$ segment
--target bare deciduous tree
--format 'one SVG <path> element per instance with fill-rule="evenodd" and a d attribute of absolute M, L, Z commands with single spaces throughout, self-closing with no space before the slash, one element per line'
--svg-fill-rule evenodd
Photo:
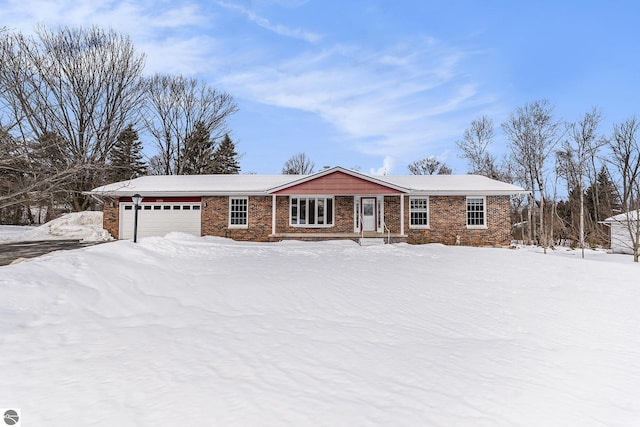
<path fill-rule="evenodd" d="M 414 162 L 408 165 L 408 168 L 411 174 L 416 175 L 451 175 L 452 171 L 450 167 L 438 160 L 433 156 L 431 156 Z"/>
<path fill-rule="evenodd" d="M 0 210 L 23 205 L 28 209 L 30 203 L 42 203 L 51 204 L 52 195 L 60 192 L 70 178 L 83 171 L 84 167 L 70 162 L 65 152 L 66 144 L 56 135 L 45 135 L 38 141 L 23 141 L 13 137 L 0 128 Z"/>
<path fill-rule="evenodd" d="M 472 121 L 470 127 L 465 129 L 462 140 L 455 141 L 462 153 L 460 157 L 467 159 L 470 173 L 482 175 L 494 179 L 505 179 L 498 169 L 496 157 L 491 155 L 488 150 L 493 141 L 494 135 L 494 130 L 493 121 L 488 117 L 484 115 Z"/>
<path fill-rule="evenodd" d="M 640 144 L 638 140 L 638 132 L 640 128 L 640 123 L 634 116 L 620 124 L 615 124 L 612 137 L 608 143 L 612 153 L 610 162 L 616 172 L 619 179 L 618 189 L 622 210 L 626 213 L 624 223 L 629 235 L 634 262 L 639 262 L 640 242 Z"/>
<path fill-rule="evenodd" d="M 571 139 L 564 142 L 557 154 L 559 167 L 557 172 L 567 180 L 569 198 L 574 190 L 578 192 L 579 198 L 579 242 L 583 258 L 584 258 L 585 234 L 584 190 L 585 186 L 585 173 L 589 176 L 595 176 L 597 172 L 589 173 L 590 160 L 595 158 L 599 149 L 605 144 L 605 140 L 597 136 L 597 128 L 602 119 L 602 115 L 597 108 L 593 108 L 585 114 L 582 119 L 569 125 L 569 134 Z"/>
<path fill-rule="evenodd" d="M 40 141 L 44 135 L 57 135 L 68 156 L 69 168 L 75 171 L 57 184 L 65 183 L 70 202 L 75 210 L 86 210 L 91 200 L 81 192 L 102 183 L 107 156 L 121 131 L 130 123 L 135 123 L 144 96 L 142 74 L 145 56 L 136 52 L 129 38 L 112 31 L 105 31 L 96 27 L 88 28 L 64 28 L 54 31 L 41 26 L 33 37 L 7 31 L 0 34 L 0 99 L 4 113 L 4 118 L 14 136 L 21 141 Z"/>
<path fill-rule="evenodd" d="M 147 127 L 159 151 L 157 161 L 152 161 L 152 169 L 161 168 L 162 174 L 182 174 L 186 172 L 184 159 L 185 151 L 185 144 L 188 137 L 194 133 L 197 122 L 208 133 L 211 140 L 221 139 L 227 131 L 227 118 L 237 111 L 237 106 L 231 95 L 213 88 L 201 81 L 179 75 L 161 75 L 157 74 L 148 80 L 148 94 L 149 98 L 146 119 Z"/>
<path fill-rule="evenodd" d="M 282 174 L 294 175 L 295 174 L 300 174 L 304 175 L 312 173 L 315 165 L 305 153 L 301 152 L 294 155 L 287 160 L 284 165 L 282 169 Z"/>
<path fill-rule="evenodd" d="M 502 126 L 503 130 L 510 142 L 511 160 L 518 168 L 516 173 L 526 187 L 531 191 L 530 206 L 529 212 L 531 216 L 536 198 L 535 194 L 537 189 L 539 196 L 540 243 L 546 251 L 548 244 L 547 234 L 548 230 L 545 226 L 545 207 L 547 167 L 547 160 L 557 144 L 564 134 L 561 121 L 553 119 L 553 108 L 547 100 L 538 100 L 517 108 Z M 534 234 L 532 228 L 534 224 L 531 217 L 529 221 L 531 238 Z"/>

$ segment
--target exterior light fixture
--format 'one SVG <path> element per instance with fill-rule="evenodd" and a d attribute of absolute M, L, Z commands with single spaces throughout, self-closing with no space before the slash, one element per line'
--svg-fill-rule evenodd
<path fill-rule="evenodd" d="M 134 204 L 134 221 L 133 242 L 136 243 L 137 241 L 137 236 L 138 214 L 138 210 L 140 209 L 140 205 L 143 199 L 143 198 L 140 194 L 136 194 L 132 196 L 132 200 Z"/>

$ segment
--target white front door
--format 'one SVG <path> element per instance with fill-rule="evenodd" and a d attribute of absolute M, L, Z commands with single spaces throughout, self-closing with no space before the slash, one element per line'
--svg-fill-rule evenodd
<path fill-rule="evenodd" d="M 376 231 L 376 198 L 361 198 L 362 212 L 362 223 L 363 231 Z"/>

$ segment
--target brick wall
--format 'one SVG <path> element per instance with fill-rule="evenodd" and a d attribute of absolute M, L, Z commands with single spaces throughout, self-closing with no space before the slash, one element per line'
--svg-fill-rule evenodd
<path fill-rule="evenodd" d="M 103 228 L 109 232 L 113 238 L 118 239 L 119 237 L 119 200 L 118 200 L 108 198 L 104 200 L 103 209 Z"/>
<path fill-rule="evenodd" d="M 401 233 L 400 222 L 400 196 L 385 196 L 384 199 L 384 220 L 386 225 L 389 229 L 391 233 L 399 234 Z M 407 222 L 405 219 L 405 233 L 407 226 Z M 405 195 L 405 201 L 408 199 Z"/>
<path fill-rule="evenodd" d="M 476 246 L 485 246 L 490 245 L 505 246 L 510 243 L 511 236 L 510 232 L 511 228 L 509 196 L 486 196 L 486 229 L 466 229 L 466 196 L 430 196 L 429 201 L 429 213 L 430 229 L 411 229 L 409 218 L 409 198 L 405 197 L 405 230 L 408 237 L 406 242 L 415 244 L 428 243 L 441 243 L 454 246 L 458 237 L 461 245 Z"/>
<path fill-rule="evenodd" d="M 429 213 L 430 229 L 410 229 L 409 196 L 404 197 L 405 232 L 408 243 L 416 244 L 429 243 L 441 243 L 454 246 L 459 235 L 461 245 L 479 246 L 494 245 L 508 245 L 511 238 L 510 206 L 508 196 L 486 196 L 487 229 L 466 229 L 466 196 L 429 196 Z M 201 235 L 226 237 L 238 240 L 269 241 L 271 232 L 272 196 L 249 196 L 248 201 L 248 228 L 229 228 L 229 196 L 214 196 L 202 197 L 201 220 Z M 326 228 L 289 227 L 289 196 L 277 196 L 276 233 L 353 233 L 353 196 L 335 196 L 334 201 L 334 226 Z M 385 222 L 392 233 L 400 234 L 400 196 L 385 196 L 384 201 Z M 119 234 L 119 200 L 105 200 L 103 211 L 103 227 L 116 239 Z"/>
<path fill-rule="evenodd" d="M 248 197 L 248 228 L 229 228 L 229 196 L 202 197 L 201 220 L 201 235 L 226 237 L 238 240 L 268 241 L 271 233 L 271 215 L 272 211 L 271 202 L 271 196 L 252 196 Z"/>

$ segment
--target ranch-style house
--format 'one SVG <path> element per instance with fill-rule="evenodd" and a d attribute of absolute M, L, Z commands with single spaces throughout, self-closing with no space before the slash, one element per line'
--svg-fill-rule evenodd
<path fill-rule="evenodd" d="M 118 239 L 129 239 L 133 236 L 134 208 L 132 196 L 139 195 L 143 198 L 138 210 L 138 237 L 163 235 L 169 232 L 176 231 L 202 236 L 218 236 L 247 241 L 314 240 L 347 239 L 363 242 L 373 238 L 383 242 L 434 243 L 485 246 L 509 245 L 511 237 L 510 196 L 527 192 L 518 186 L 475 175 L 438 175 L 374 176 L 341 167 L 331 167 L 309 175 L 203 175 L 147 176 L 103 186 L 88 192 L 104 200 L 104 228 Z"/>

